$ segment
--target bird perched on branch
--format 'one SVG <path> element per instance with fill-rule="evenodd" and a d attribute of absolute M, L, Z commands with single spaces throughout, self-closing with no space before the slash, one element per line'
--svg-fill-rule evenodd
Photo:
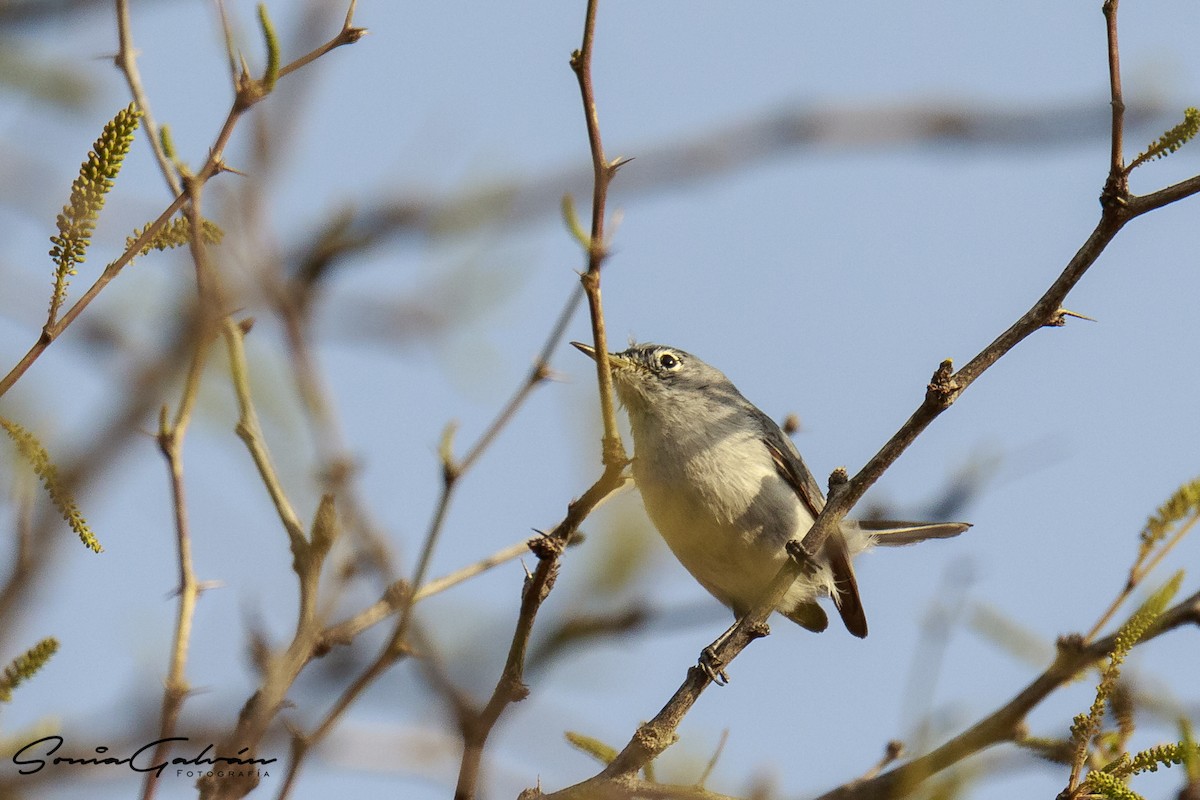
<path fill-rule="evenodd" d="M 788 558 L 784 545 L 791 539 L 803 539 L 826 502 L 823 494 L 794 445 L 774 421 L 747 400 L 723 373 L 683 350 L 647 342 L 608 356 L 614 387 L 628 415 L 635 448 L 632 473 L 648 515 L 676 557 L 703 587 L 740 617 L 749 612 Z M 776 609 L 787 618 L 812 631 L 824 631 L 829 620 L 817 600 L 830 595 L 847 629 L 858 638 L 867 636 L 867 623 L 852 564 L 854 557 L 874 545 L 902 545 L 955 536 L 970 527 L 968 523 L 923 523 L 844 520 L 815 555 L 815 569 L 798 577 Z M 574 346 L 595 360 L 595 348 L 573 341 Z"/>

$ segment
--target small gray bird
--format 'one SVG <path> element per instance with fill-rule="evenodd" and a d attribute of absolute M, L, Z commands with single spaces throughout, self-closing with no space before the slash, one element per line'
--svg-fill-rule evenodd
<path fill-rule="evenodd" d="M 786 561 L 785 543 L 805 535 L 825 503 L 824 495 L 793 444 L 776 423 L 742 396 L 726 375 L 683 350 L 656 344 L 636 344 L 609 357 L 615 390 L 628 415 L 635 448 L 632 473 L 648 515 L 676 557 L 703 587 L 740 617 L 749 611 Z M 798 578 L 776 610 L 808 630 L 823 631 L 829 619 L 815 600 L 830 594 L 847 629 L 857 637 L 867 636 L 867 624 L 852 565 L 853 557 L 874 545 L 900 545 L 955 536 L 970 527 L 967 523 L 925 523 L 846 521 L 824 543 L 814 574 Z M 573 341 L 574 346 L 594 359 L 595 348 Z"/>

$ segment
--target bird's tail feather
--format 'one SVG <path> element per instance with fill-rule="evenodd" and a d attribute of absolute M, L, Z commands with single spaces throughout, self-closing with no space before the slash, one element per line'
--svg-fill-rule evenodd
<path fill-rule="evenodd" d="M 870 534 L 876 546 L 900 546 L 912 544 L 932 539 L 942 539 L 957 536 L 972 526 L 968 523 L 945 522 L 931 523 L 909 522 L 889 520 L 854 520 L 860 529 Z"/>

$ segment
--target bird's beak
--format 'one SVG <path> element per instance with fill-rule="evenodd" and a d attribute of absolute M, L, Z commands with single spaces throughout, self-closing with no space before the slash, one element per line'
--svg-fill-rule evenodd
<path fill-rule="evenodd" d="M 570 342 L 570 344 L 593 360 L 596 358 L 596 352 L 595 348 L 587 344 L 575 341 Z"/>
<path fill-rule="evenodd" d="M 628 370 L 634 367 L 627 357 L 619 353 L 609 353 L 608 358 L 608 362 L 611 373 L 616 374 L 619 372 Z M 579 342 L 572 341 L 570 344 L 582 352 L 594 361 L 596 360 L 596 350 L 593 346 Z"/>

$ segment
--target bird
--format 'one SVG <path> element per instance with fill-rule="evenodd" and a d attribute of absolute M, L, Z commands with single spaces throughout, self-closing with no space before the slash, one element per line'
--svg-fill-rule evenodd
<path fill-rule="evenodd" d="M 634 445 L 631 472 L 649 518 L 676 558 L 703 587 L 739 619 L 751 611 L 788 558 L 785 546 L 790 539 L 803 539 L 826 502 L 824 495 L 792 441 L 770 417 L 746 399 L 722 372 L 682 349 L 659 344 L 637 343 L 608 357 L 614 390 L 628 417 Z M 830 596 L 847 631 L 862 639 L 869 629 L 853 566 L 854 557 L 876 545 L 901 545 L 956 536 L 971 527 L 968 523 L 843 520 L 815 555 L 815 569 L 798 576 L 775 610 L 809 631 L 820 632 L 828 627 L 828 616 L 817 600 Z M 570 343 L 595 361 L 597 351 L 587 343 Z"/>

